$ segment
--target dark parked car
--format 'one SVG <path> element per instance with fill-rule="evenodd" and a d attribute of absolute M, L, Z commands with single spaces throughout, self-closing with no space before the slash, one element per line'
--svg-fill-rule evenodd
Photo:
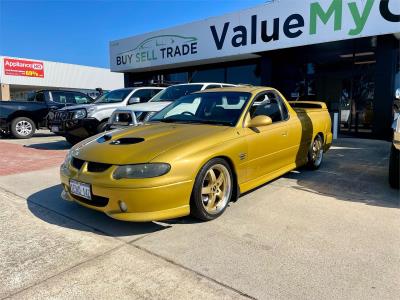
<path fill-rule="evenodd" d="M 27 101 L 0 101 L 0 132 L 4 135 L 10 134 L 16 138 L 22 139 L 31 137 L 35 132 L 36 129 L 47 126 L 47 116 L 51 110 L 55 110 L 66 106 L 80 104 L 88 104 L 93 102 L 93 99 L 83 93 L 74 91 L 56 90 L 41 90 L 30 95 Z"/>
<path fill-rule="evenodd" d="M 400 189 L 400 89 L 396 89 L 396 98 L 394 102 L 393 108 L 394 112 L 394 121 L 392 126 L 394 133 L 393 138 L 393 142 L 391 146 L 390 160 L 389 163 L 389 182 L 392 188 Z"/>

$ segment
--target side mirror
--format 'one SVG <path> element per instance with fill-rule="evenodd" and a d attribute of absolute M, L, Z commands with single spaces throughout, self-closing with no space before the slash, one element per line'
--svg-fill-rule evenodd
<path fill-rule="evenodd" d="M 129 99 L 128 104 L 128 105 L 138 103 L 140 103 L 140 97 L 133 97 Z"/>
<path fill-rule="evenodd" d="M 246 125 L 247 128 L 254 128 L 266 126 L 272 124 L 272 120 L 270 117 L 263 115 L 259 115 L 249 120 L 247 124 Z"/>
<path fill-rule="evenodd" d="M 399 99 L 400 101 L 400 88 L 398 88 L 397 90 L 396 88 L 395 97 L 398 101 Z"/>

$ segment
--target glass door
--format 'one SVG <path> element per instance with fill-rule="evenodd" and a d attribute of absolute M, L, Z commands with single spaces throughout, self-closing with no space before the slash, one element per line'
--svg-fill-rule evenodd
<path fill-rule="evenodd" d="M 351 68 L 348 75 L 342 82 L 342 89 L 340 99 L 340 132 L 343 134 L 348 134 L 360 136 L 367 136 L 372 133 L 373 111 L 374 104 L 375 82 L 374 74 L 375 68 L 374 52 L 367 52 L 365 53 L 356 53 L 352 55 Z"/>

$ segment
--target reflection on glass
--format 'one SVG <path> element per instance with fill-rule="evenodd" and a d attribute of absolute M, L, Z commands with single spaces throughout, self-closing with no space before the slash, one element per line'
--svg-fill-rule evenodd
<path fill-rule="evenodd" d="M 219 69 L 200 70 L 194 71 L 192 74 L 192 82 L 224 82 L 225 80 L 225 72 L 223 68 L 217 68 Z"/>
<path fill-rule="evenodd" d="M 227 70 L 227 78 L 226 82 L 236 84 L 242 83 L 243 84 L 261 85 L 261 81 L 259 68 L 258 68 L 257 64 L 253 64 L 249 65 L 238 66 L 228 67 Z"/>

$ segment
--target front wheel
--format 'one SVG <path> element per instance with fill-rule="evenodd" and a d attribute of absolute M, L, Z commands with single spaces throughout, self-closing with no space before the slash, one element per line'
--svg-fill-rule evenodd
<path fill-rule="evenodd" d="M 315 170 L 319 168 L 322 163 L 323 157 L 323 140 L 321 136 L 317 135 L 312 143 L 309 148 L 307 156 L 307 167 L 313 170 Z"/>
<path fill-rule="evenodd" d="M 191 215 L 199 219 L 206 221 L 212 220 L 220 216 L 226 209 L 232 197 L 234 184 L 233 181 L 232 171 L 225 159 L 215 158 L 205 164 L 197 175 L 192 193 L 190 207 L 191 205 Z"/>
<path fill-rule="evenodd" d="M 26 139 L 32 137 L 35 132 L 36 128 L 35 124 L 30 118 L 24 117 L 19 117 L 14 119 L 11 123 L 11 132 L 12 136 L 18 139 Z"/>
<path fill-rule="evenodd" d="M 97 126 L 96 131 L 97 129 L 97 133 L 99 133 L 107 131 L 107 129 L 108 121 L 106 120 L 107 121 L 103 121 Z"/>
<path fill-rule="evenodd" d="M 389 167 L 389 183 L 392 188 L 399 189 L 400 187 L 400 151 L 395 148 L 393 144 L 392 144 L 390 156 Z"/>

